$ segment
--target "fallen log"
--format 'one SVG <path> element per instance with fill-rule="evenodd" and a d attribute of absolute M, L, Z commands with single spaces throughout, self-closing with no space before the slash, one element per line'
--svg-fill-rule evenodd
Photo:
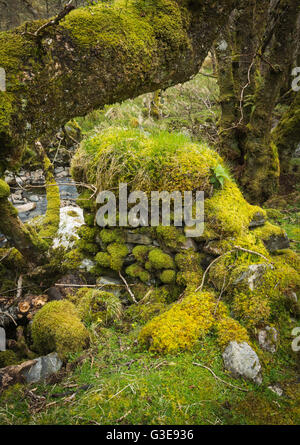
<path fill-rule="evenodd" d="M 36 365 L 36 360 L 29 360 L 18 365 L 14 365 L 10 366 L 0 369 L 0 393 L 9 386 L 13 385 L 17 383 L 25 383 L 24 372 L 31 368 L 35 363 Z"/>

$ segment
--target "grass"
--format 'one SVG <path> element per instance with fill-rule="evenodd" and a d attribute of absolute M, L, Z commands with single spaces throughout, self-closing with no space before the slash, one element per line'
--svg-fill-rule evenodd
<path fill-rule="evenodd" d="M 204 343 L 199 343 L 193 352 L 157 357 L 138 349 L 134 341 L 136 331 L 126 334 L 114 329 L 103 329 L 97 335 L 91 349 L 85 352 L 78 366 L 61 380 L 37 385 L 32 384 L 27 386 L 16 385 L 2 394 L 0 406 L 0 424 L 113 424 L 117 425 L 166 424 L 195 424 L 200 425 L 213 424 L 294 424 L 300 421 L 299 407 L 291 395 L 280 398 L 266 387 L 273 382 L 283 380 L 287 393 L 293 377 L 291 373 L 285 370 L 283 362 L 279 362 L 274 376 L 274 366 L 271 375 L 266 374 L 264 385 L 259 387 L 248 382 L 235 380 L 223 370 L 222 359 L 213 336 L 207 337 Z M 193 362 L 201 363 L 211 368 L 218 377 L 231 384 L 246 390 L 245 392 L 216 380 L 207 369 L 193 365 Z M 293 385 L 293 394 L 300 390 L 300 385 Z M 74 355 L 71 360 L 77 360 Z"/>

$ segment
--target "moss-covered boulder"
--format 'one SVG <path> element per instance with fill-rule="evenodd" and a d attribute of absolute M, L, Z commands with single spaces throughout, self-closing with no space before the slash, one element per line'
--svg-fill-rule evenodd
<path fill-rule="evenodd" d="M 63 358 L 69 353 L 80 351 L 88 345 L 89 335 L 87 330 L 80 320 L 75 306 L 69 301 L 61 300 L 63 301 L 54 301 L 46 304 L 43 308 L 38 311 L 33 320 L 31 331 L 33 342 L 33 347 L 36 352 L 45 355 L 54 351 L 58 352 Z"/>

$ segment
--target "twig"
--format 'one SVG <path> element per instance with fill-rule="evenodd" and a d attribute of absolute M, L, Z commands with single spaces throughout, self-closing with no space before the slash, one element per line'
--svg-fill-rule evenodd
<path fill-rule="evenodd" d="M 115 423 L 120 423 L 122 421 L 130 414 L 131 414 L 132 410 L 132 409 L 130 410 L 121 417 L 115 421 L 117 422 Z"/>
<path fill-rule="evenodd" d="M 130 387 L 130 384 L 129 384 L 115 394 L 108 399 L 107 401 L 109 401 L 118 395 L 126 389 L 126 388 Z"/>
<path fill-rule="evenodd" d="M 258 255 L 259 256 L 266 260 L 267 262 L 273 264 L 269 259 L 260 253 L 255 251 L 246 249 L 239 246 L 234 246 L 235 249 L 245 252 L 252 254 Z"/>
<path fill-rule="evenodd" d="M 55 25 L 59 24 L 59 22 L 75 8 L 72 4 L 73 0 L 68 0 L 70 1 L 66 4 L 64 8 L 55 18 L 39 27 L 34 33 L 26 32 L 25 31 L 24 35 L 28 35 L 32 37 L 39 38 L 41 37 L 41 33 L 47 28 L 51 26 L 55 26 Z"/>
<path fill-rule="evenodd" d="M 0 314 L 5 315 L 11 319 L 16 326 L 17 326 L 17 324 L 13 317 L 12 317 L 9 313 L 0 311 Z"/>
<path fill-rule="evenodd" d="M 17 285 L 17 293 L 16 298 L 17 300 L 21 298 L 22 294 L 22 286 L 23 278 L 22 274 L 21 274 L 18 280 Z"/>
<path fill-rule="evenodd" d="M 102 288 L 106 285 L 91 285 L 83 284 L 85 285 L 71 284 L 67 284 L 56 283 L 55 286 L 58 287 L 66 287 L 83 288 Z"/>
<path fill-rule="evenodd" d="M 231 251 L 226 252 L 213 260 L 209 265 L 205 271 L 203 275 L 202 281 L 200 286 L 196 289 L 196 292 L 201 291 L 203 287 L 206 275 L 209 270 L 214 263 L 220 259 L 228 254 L 232 253 L 233 251 L 234 250 L 229 250 Z"/>
<path fill-rule="evenodd" d="M 238 389 L 244 392 L 248 392 L 248 390 L 244 388 L 239 387 L 228 382 L 222 379 L 216 375 L 212 369 L 206 366 L 199 363 L 193 362 L 193 365 L 195 365 L 206 369 L 213 375 L 215 379 L 221 381 L 223 383 L 236 389 Z"/>
<path fill-rule="evenodd" d="M 130 295 L 132 299 L 135 304 L 139 304 L 138 303 L 135 297 L 128 284 L 126 280 L 122 275 L 120 271 L 119 270 L 119 275 L 122 280 L 124 283 L 128 292 Z"/>

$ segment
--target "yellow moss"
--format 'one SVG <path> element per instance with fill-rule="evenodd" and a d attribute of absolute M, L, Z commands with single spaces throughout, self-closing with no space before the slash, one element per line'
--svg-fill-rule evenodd
<path fill-rule="evenodd" d="M 250 328 L 254 328 L 260 323 L 264 323 L 268 322 L 271 313 L 271 309 L 269 300 L 267 296 L 263 295 L 258 291 L 255 291 L 250 293 L 236 292 L 234 297 L 232 306 L 235 316 L 240 319 L 244 321 L 246 325 Z"/>
<path fill-rule="evenodd" d="M 237 185 L 230 181 L 226 181 L 223 189 L 221 190 L 215 191 L 214 196 L 205 202 L 205 219 L 206 223 L 203 238 L 206 238 L 207 231 L 211 231 L 216 232 L 220 235 L 238 235 L 247 230 L 252 219 L 258 214 L 265 218 L 266 214 L 265 211 L 259 207 L 250 205 L 243 197 Z"/>
<path fill-rule="evenodd" d="M 173 226 L 161 226 L 161 225 L 156 228 L 156 232 L 158 236 L 158 237 L 162 239 L 166 246 L 173 248 L 177 248 L 181 246 L 180 245 L 184 243 L 186 239 L 184 235 L 177 227 Z"/>
<path fill-rule="evenodd" d="M 140 343 L 149 347 L 149 350 L 162 353 L 172 353 L 180 350 L 191 349 L 200 337 L 205 335 L 209 331 L 212 326 L 214 321 L 213 310 L 215 306 L 215 302 L 212 294 L 205 292 L 187 295 L 180 303 L 175 304 L 166 312 L 156 317 L 144 326 L 140 333 L 139 338 Z"/>
<path fill-rule="evenodd" d="M 180 271 L 177 274 L 177 284 L 185 286 L 190 290 L 195 290 L 200 284 L 202 280 L 203 275 L 203 271 L 200 264 L 204 256 L 191 250 L 187 250 L 177 254 L 175 257 L 175 262 Z"/>
<path fill-rule="evenodd" d="M 250 342 L 248 334 L 246 329 L 242 326 L 241 326 L 239 322 L 229 317 L 220 320 L 216 325 L 217 334 L 218 338 L 218 342 L 223 350 L 231 341 L 235 341 L 239 343 L 245 342 L 249 343 Z"/>
<path fill-rule="evenodd" d="M 78 316 L 76 308 L 71 302 L 62 300 L 63 301 L 55 301 L 48 303 L 41 309 L 37 313 L 34 317 L 31 330 L 34 348 L 38 353 L 45 354 L 56 351 L 64 358 L 68 353 L 80 351 L 87 346 L 89 337 L 87 330 L 81 322 Z"/>
<path fill-rule="evenodd" d="M 285 232 L 281 227 L 274 225 L 269 222 L 266 222 L 264 226 L 260 227 L 254 229 L 253 232 L 257 238 L 264 240 L 268 240 L 271 236 L 285 236 Z"/>

